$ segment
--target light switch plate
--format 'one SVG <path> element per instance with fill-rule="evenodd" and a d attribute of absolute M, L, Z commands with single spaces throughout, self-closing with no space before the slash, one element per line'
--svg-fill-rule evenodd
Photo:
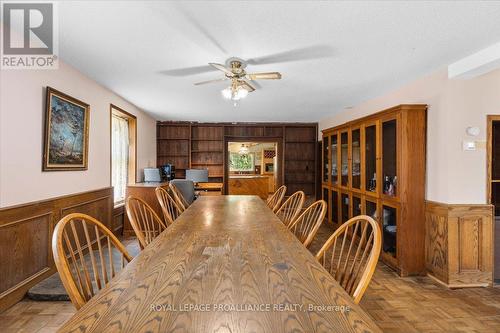
<path fill-rule="evenodd" d="M 466 151 L 472 151 L 476 150 L 476 142 L 474 141 L 463 141 L 463 150 Z"/>

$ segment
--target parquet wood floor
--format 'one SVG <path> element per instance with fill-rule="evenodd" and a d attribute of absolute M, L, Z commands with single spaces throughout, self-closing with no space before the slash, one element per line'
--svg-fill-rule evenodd
<path fill-rule="evenodd" d="M 360 304 L 369 313 L 384 332 L 399 332 L 403 333 L 422 332 L 434 333 L 443 332 L 500 332 L 500 287 L 490 288 L 476 288 L 453 290 L 448 290 L 427 277 L 418 277 L 400 278 L 387 266 L 379 262 L 373 279 Z M 0 315 L 0 333 L 22 333 L 42 333 L 55 332 L 75 311 L 73 305 L 69 302 L 36 302 L 28 300 L 23 300 Z M 314 254 L 331 234 L 332 230 L 330 226 L 324 224 L 310 248 Z"/>

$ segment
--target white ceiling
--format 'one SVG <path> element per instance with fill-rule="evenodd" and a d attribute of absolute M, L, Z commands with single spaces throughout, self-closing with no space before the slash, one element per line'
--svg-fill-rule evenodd
<path fill-rule="evenodd" d="M 315 121 L 388 91 L 490 45 L 500 40 L 500 2 L 485 1 L 397 2 L 235 1 L 170 2 L 160 1 L 68 1 L 59 3 L 60 56 L 65 61 L 160 120 L 243 121 Z M 252 93 L 236 107 L 222 98 L 220 92 L 228 84 L 223 82 L 195 87 L 194 82 L 223 77 L 219 72 L 210 72 L 184 77 L 164 75 L 161 71 L 204 65 L 209 62 L 223 63 L 229 57 L 253 58 L 308 47 L 330 52 L 331 56 L 310 60 L 248 66 L 247 71 L 280 71 L 283 75 L 282 81 L 260 81 L 261 88 Z"/>

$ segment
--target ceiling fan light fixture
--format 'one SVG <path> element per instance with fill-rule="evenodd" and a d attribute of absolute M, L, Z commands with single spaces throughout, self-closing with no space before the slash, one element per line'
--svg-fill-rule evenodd
<path fill-rule="evenodd" d="M 242 144 L 238 152 L 241 155 L 247 155 L 249 152 L 249 148 L 243 144 Z"/>
<path fill-rule="evenodd" d="M 237 94 L 239 100 L 240 99 L 247 97 L 248 93 L 248 90 L 240 86 L 237 89 L 236 96 Z"/>
<path fill-rule="evenodd" d="M 226 88 L 221 91 L 222 95 L 225 99 L 232 99 L 232 91 L 231 87 L 228 87 Z"/>
<path fill-rule="evenodd" d="M 222 95 L 225 99 L 236 101 L 241 99 L 247 97 L 248 93 L 248 90 L 240 86 L 239 86 L 235 88 L 231 86 L 226 88 L 221 91 Z"/>

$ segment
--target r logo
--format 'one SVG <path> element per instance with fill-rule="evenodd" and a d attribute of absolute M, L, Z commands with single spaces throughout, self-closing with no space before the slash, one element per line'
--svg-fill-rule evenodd
<path fill-rule="evenodd" d="M 16 55 L 32 55 L 53 54 L 54 41 L 53 38 L 53 3 L 5 3 L 3 7 L 3 20 L 4 24 L 3 37 L 3 54 Z"/>

